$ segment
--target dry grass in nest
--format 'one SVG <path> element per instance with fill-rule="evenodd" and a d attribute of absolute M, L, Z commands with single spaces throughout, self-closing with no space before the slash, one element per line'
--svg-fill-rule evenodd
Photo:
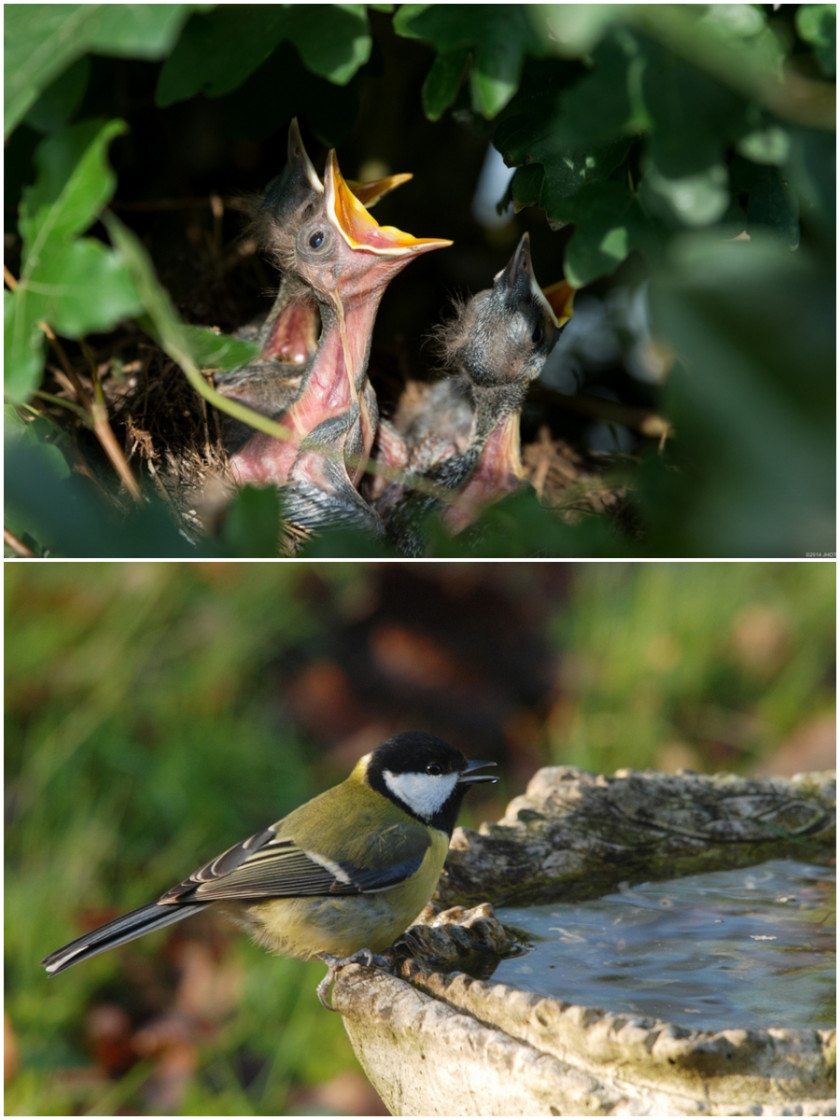
<path fill-rule="evenodd" d="M 132 501 L 79 410 L 60 406 L 61 399 L 77 405 L 81 399 L 94 400 L 101 393 L 110 426 L 124 459 L 143 493 L 154 493 L 165 501 L 179 527 L 193 540 L 218 534 L 235 487 L 231 475 L 218 412 L 193 390 L 180 368 L 156 345 L 137 330 L 104 340 L 96 350 L 69 356 L 73 377 L 50 365 L 46 388 L 54 400 L 42 399 L 42 411 L 64 431 L 70 466 L 92 479 L 100 493 L 120 512 L 129 509 Z M 625 478 L 615 478 L 616 457 L 581 453 L 553 435 L 544 423 L 536 439 L 522 447 L 524 473 L 542 503 L 571 525 L 587 516 L 602 515 L 628 528 L 629 489 Z M 278 544 L 279 555 L 292 555 L 308 537 L 292 527 Z M 405 387 L 409 396 L 421 384 L 410 379 Z"/>

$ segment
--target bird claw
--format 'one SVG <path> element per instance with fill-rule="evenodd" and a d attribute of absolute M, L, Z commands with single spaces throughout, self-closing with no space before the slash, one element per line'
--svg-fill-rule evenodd
<path fill-rule="evenodd" d="M 320 960 L 327 965 L 328 972 L 318 985 L 316 990 L 320 1002 L 325 1009 L 332 1011 L 336 1010 L 328 1000 L 328 993 L 331 985 L 335 979 L 338 970 L 349 964 L 361 964 L 367 967 L 387 968 L 388 964 L 386 958 L 365 948 L 345 957 L 337 957 L 328 953 L 318 954 Z"/>

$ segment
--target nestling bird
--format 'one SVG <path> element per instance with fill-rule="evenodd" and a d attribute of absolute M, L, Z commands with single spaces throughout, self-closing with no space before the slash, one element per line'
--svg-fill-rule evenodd
<path fill-rule="evenodd" d="M 277 419 L 288 429 L 288 438 L 280 441 L 258 432 L 231 456 L 231 470 L 238 484 L 285 486 L 286 511 L 291 521 L 307 529 L 330 523 L 363 524 L 376 529 L 378 519 L 356 490 L 379 422 L 375 395 L 366 377 L 373 325 L 378 307 L 388 283 L 417 255 L 452 244 L 449 240 L 415 237 L 391 227 L 380 227 L 343 180 L 334 151 L 329 151 L 324 180 L 324 193 L 285 249 L 277 251 L 282 270 L 304 283 L 317 302 L 322 327 L 318 345 L 296 397 Z"/>
<path fill-rule="evenodd" d="M 374 504 L 386 522 L 388 536 L 408 555 L 423 555 L 421 522 L 433 511 L 440 510 L 444 525 L 454 535 L 470 524 L 486 505 L 522 485 L 523 473 L 520 457 L 519 416 L 529 383 L 539 375 L 558 337 L 560 320 L 536 282 L 531 260 L 529 236 L 524 234 L 507 266 L 495 276 L 493 287 L 456 306 L 456 315 L 437 332 L 436 343 L 451 377 L 434 385 L 419 408 L 406 420 L 402 431 L 380 425 L 380 446 L 387 461 L 404 467 L 408 476 L 403 482 L 387 486 Z M 424 493 L 417 489 L 417 478 L 427 485 Z M 561 321 L 570 316 L 570 305 Z"/>
<path fill-rule="evenodd" d="M 385 949 L 413 921 L 431 897 L 441 873 L 461 801 L 472 784 L 498 780 L 475 772 L 493 763 L 466 760 L 459 750 L 435 736 L 421 731 L 396 734 L 360 760 L 344 782 L 309 801 L 278 822 L 222 853 L 153 902 L 95 929 L 47 956 L 41 963 L 49 973 L 57 973 L 88 958 L 218 904 L 232 914 L 264 948 L 286 956 L 323 959 L 330 969 L 317 991 L 323 1005 L 335 968 Z"/>
<path fill-rule="evenodd" d="M 240 335 L 259 342 L 262 350 L 256 359 L 239 369 L 217 377 L 217 387 L 224 394 L 269 417 L 280 416 L 301 390 L 307 370 L 316 351 L 320 329 L 318 305 L 311 288 L 292 271 L 283 270 L 275 302 L 261 327 L 249 326 L 240 331 Z M 286 262 L 298 231 L 323 197 L 324 189 L 304 146 L 296 117 L 289 126 L 286 164 L 283 172 L 271 182 L 254 214 L 251 227 L 258 244 L 276 264 Z M 400 174 L 367 182 L 353 182 L 348 184 L 364 205 L 371 206 L 389 192 L 412 178 L 411 174 Z M 225 431 L 228 448 L 232 453 L 252 436 L 254 429 L 226 417 Z"/>

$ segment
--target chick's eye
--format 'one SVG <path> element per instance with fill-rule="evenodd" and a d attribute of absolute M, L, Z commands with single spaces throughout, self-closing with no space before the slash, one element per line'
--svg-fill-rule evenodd
<path fill-rule="evenodd" d="M 325 238 L 325 234 L 323 230 L 318 230 L 309 237 L 309 246 L 314 249 L 318 249 L 323 245 Z"/>
<path fill-rule="evenodd" d="M 432 776 L 437 776 L 442 774 L 443 770 L 441 765 L 433 762 L 428 764 L 426 768 L 426 773 Z"/>

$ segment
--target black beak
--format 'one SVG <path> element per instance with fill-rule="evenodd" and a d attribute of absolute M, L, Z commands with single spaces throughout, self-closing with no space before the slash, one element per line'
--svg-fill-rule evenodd
<path fill-rule="evenodd" d="M 310 197 L 317 197 L 323 194 L 323 186 L 305 149 L 297 120 L 295 117 L 289 126 L 287 157 L 287 162 L 283 172 L 269 183 L 261 208 L 272 212 L 278 222 L 288 220 L 301 205 Z"/>
<path fill-rule="evenodd" d="M 497 275 L 496 280 L 522 300 L 527 299 L 533 288 L 537 286 L 531 258 L 529 233 L 525 232 L 522 237 L 512 257 L 504 269 Z"/>
<path fill-rule="evenodd" d="M 494 762 L 473 760 L 474 761 L 468 761 L 466 767 L 460 773 L 458 781 L 459 785 L 481 782 L 487 782 L 494 783 L 498 781 L 498 776 L 494 775 L 478 774 L 473 773 L 474 771 L 484 767 L 498 765 Z"/>

